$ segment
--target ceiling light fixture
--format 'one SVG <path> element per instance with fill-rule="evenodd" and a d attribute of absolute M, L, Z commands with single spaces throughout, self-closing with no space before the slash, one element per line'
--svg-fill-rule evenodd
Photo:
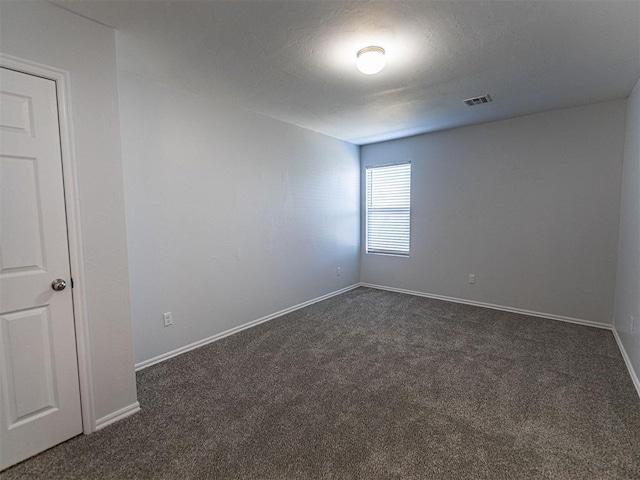
<path fill-rule="evenodd" d="M 356 65 L 359 71 L 364 74 L 371 75 L 378 73 L 383 69 L 386 63 L 385 56 L 385 51 L 382 47 L 376 46 L 369 46 L 364 48 L 363 48 L 357 52 L 357 58 Z"/>

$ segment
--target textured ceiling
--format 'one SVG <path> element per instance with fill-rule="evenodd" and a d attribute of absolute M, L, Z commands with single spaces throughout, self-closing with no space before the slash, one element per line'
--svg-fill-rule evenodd
<path fill-rule="evenodd" d="M 53 0 L 59 6 L 118 29 L 118 66 L 169 86 L 219 98 L 263 114 L 357 144 L 361 144 L 564 107 L 626 97 L 640 76 L 640 1 L 513 0 L 487 1 L 280 1 L 121 1 Z M 387 66 L 380 74 L 368 77 L 355 70 L 355 51 L 373 43 L 387 50 Z M 488 92 L 495 102 L 467 108 L 461 100 Z"/>

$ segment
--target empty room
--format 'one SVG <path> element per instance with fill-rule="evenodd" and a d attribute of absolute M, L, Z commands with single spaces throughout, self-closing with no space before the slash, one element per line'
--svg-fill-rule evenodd
<path fill-rule="evenodd" d="M 419 0 L 412 1 L 318 0 L 0 0 L 0 479 L 640 479 L 640 0 Z"/>

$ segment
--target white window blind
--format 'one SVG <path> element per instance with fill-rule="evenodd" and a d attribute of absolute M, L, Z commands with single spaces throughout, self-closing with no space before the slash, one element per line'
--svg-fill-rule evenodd
<path fill-rule="evenodd" d="M 382 253 L 408 256 L 410 248 L 410 193 L 411 163 L 366 168 L 366 253 Z"/>

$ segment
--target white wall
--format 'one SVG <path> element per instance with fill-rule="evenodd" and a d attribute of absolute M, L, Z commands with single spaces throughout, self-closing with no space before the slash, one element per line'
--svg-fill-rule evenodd
<path fill-rule="evenodd" d="M 618 220 L 625 121 L 625 99 L 445 131 L 366 146 L 360 151 L 363 170 L 368 165 L 412 161 L 412 215 L 411 256 L 407 258 L 361 254 L 361 278 L 363 282 L 602 323 L 611 323 L 616 265 Z M 476 274 L 475 286 L 467 282 L 470 273 Z"/>
<path fill-rule="evenodd" d="M 192 94 L 176 91 L 124 71 L 119 71 L 120 104 L 133 322 L 136 362 L 142 362 L 275 312 L 359 282 L 359 159 L 357 146 Z M 172 311 L 174 326 L 163 327 L 162 313 Z M 335 276 L 339 265 L 343 275 Z"/>
<path fill-rule="evenodd" d="M 619 239 L 618 263 L 616 284 L 614 328 L 634 369 L 636 383 L 640 375 L 640 79 L 628 99 L 621 205 Z M 640 383 L 635 386 L 640 389 Z M 636 321 L 632 324 L 632 317 Z"/>
<path fill-rule="evenodd" d="M 97 420 L 137 402 L 133 358 L 125 229 L 123 186 L 119 146 L 119 128 L 115 54 L 115 39 L 113 30 L 43 2 L 3 2 L 0 6 L 0 48 L 3 53 L 66 70 L 71 73 L 71 100 L 78 182 L 85 264 L 84 268 L 92 364 L 95 411 Z"/>

